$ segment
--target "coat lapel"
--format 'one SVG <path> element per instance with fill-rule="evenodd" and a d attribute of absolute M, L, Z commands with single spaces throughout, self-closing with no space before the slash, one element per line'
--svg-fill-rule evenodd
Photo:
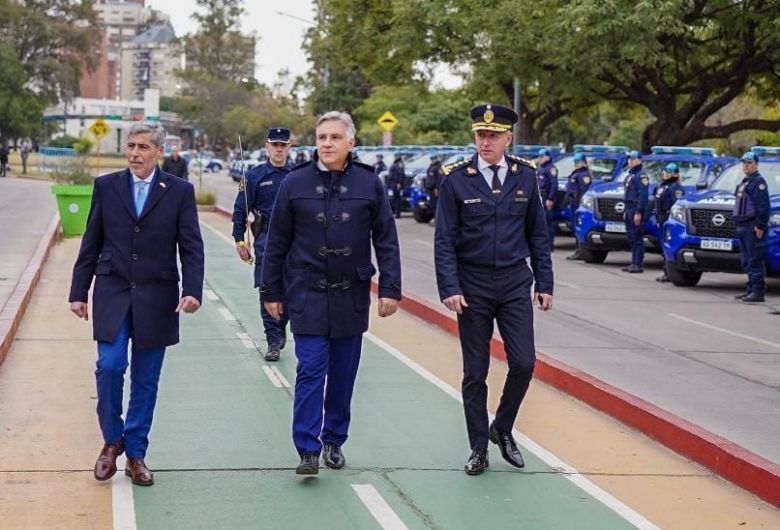
<path fill-rule="evenodd" d="M 495 197 L 486 182 L 478 167 L 478 157 L 476 154 L 472 159 L 471 164 L 466 167 L 466 173 L 469 177 L 468 181 L 473 189 L 485 197 L 490 199 L 491 203 L 495 201 Z"/>
<path fill-rule="evenodd" d="M 508 196 L 513 195 L 515 190 L 519 184 L 520 179 L 519 174 L 521 170 L 519 163 L 505 157 L 508 167 L 507 174 L 497 201 L 499 203 L 503 201 Z"/>
<path fill-rule="evenodd" d="M 124 205 L 128 213 L 132 218 L 136 218 L 135 206 L 132 200 L 133 195 L 130 186 L 131 175 L 129 169 L 127 169 L 117 174 L 114 180 L 114 187 L 119 196 L 120 203 Z"/>
<path fill-rule="evenodd" d="M 168 182 L 169 178 L 168 174 L 156 168 L 156 178 L 151 190 L 150 190 L 144 205 L 144 207 L 139 217 L 139 220 L 143 218 L 159 201 L 165 193 L 169 186 Z"/>

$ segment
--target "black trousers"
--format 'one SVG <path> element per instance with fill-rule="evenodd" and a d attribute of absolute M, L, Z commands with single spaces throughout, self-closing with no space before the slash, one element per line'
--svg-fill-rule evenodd
<path fill-rule="evenodd" d="M 458 318 L 459 332 L 463 358 L 463 372 L 462 392 L 468 435 L 472 450 L 485 449 L 488 443 L 489 421 L 487 407 L 487 378 L 490 361 L 490 342 L 496 322 L 505 347 L 508 370 L 494 425 L 499 432 L 511 432 L 520 406 L 528 389 L 532 377 L 535 360 L 535 351 L 533 325 L 533 308 L 531 300 L 532 273 L 526 264 L 520 267 L 501 271 L 460 269 L 458 274 L 461 288 L 468 306 Z"/>

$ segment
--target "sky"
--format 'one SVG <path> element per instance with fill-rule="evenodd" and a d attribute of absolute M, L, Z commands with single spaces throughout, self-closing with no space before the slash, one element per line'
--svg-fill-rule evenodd
<path fill-rule="evenodd" d="M 245 0 L 244 5 L 246 12 L 241 21 L 241 30 L 245 33 L 255 31 L 259 40 L 256 50 L 256 77 L 260 82 L 270 86 L 274 83 L 280 70 L 288 68 L 293 77 L 305 73 L 308 69 L 305 53 L 301 48 L 304 34 L 310 25 L 307 21 L 313 24 L 314 12 L 312 0 L 284 0 L 284 2 L 272 2 L 265 0 Z M 196 0 L 147 0 L 146 5 L 170 16 L 177 37 L 196 30 L 198 25 L 189 17 L 196 9 Z"/>

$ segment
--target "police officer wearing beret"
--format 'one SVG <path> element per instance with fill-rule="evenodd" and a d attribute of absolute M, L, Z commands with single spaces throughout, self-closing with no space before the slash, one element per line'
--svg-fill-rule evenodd
<path fill-rule="evenodd" d="M 555 233 L 553 208 L 555 203 L 555 197 L 558 187 L 558 171 L 552 161 L 552 156 L 549 149 L 543 148 L 537 152 L 538 157 L 537 178 L 541 196 L 544 204 L 550 242 L 550 250 L 554 252 L 554 237 Z"/>
<path fill-rule="evenodd" d="M 676 201 L 684 196 L 685 192 L 679 181 L 679 166 L 675 163 L 668 163 L 662 171 L 662 182 L 655 191 L 655 203 L 654 207 L 658 225 L 663 233 L 663 226 L 669 217 L 672 206 L 676 203 Z M 668 282 L 666 261 L 663 262 L 663 275 L 655 279 L 656 281 L 663 282 Z"/>
<path fill-rule="evenodd" d="M 632 256 L 631 265 L 623 268 L 623 272 L 634 273 L 643 273 L 644 250 L 643 225 L 647 215 L 649 186 L 649 179 L 642 167 L 642 154 L 634 149 L 628 153 L 629 172 L 624 183 L 624 201 L 625 205 L 624 218 L 628 241 Z"/>
<path fill-rule="evenodd" d="M 291 132 L 288 128 L 276 127 L 270 129 L 267 137 L 266 148 L 269 154 L 269 160 L 251 169 L 246 175 L 246 182 L 239 182 L 239 190 L 234 204 L 233 217 L 233 235 L 239 257 L 244 261 L 251 264 L 253 260 L 252 253 L 244 240 L 248 213 L 252 213 L 254 219 L 250 226 L 254 240 L 254 286 L 258 289 L 261 285 L 261 268 L 264 249 L 266 242 L 269 223 L 274 205 L 281 183 L 292 167 L 288 159 L 291 146 Z M 278 320 L 270 316 L 261 302 L 260 312 L 268 347 L 264 357 L 268 361 L 279 361 L 280 353 L 286 343 L 286 315 Z"/>
<path fill-rule="evenodd" d="M 298 360 L 293 409 L 293 441 L 301 459 L 295 473 L 306 475 L 318 474 L 320 453 L 324 449 L 324 463 L 330 468 L 341 468 L 346 463 L 341 447 L 347 440 L 350 421 L 350 404 L 361 351 L 362 335 L 368 328 L 371 278 L 377 272 L 371 260 L 372 243 L 379 271 L 378 288 L 378 313 L 380 317 L 392 316 L 401 297 L 401 267 L 397 231 L 384 187 L 371 166 L 353 161 L 350 152 L 355 142 L 355 127 L 349 113 L 329 112 L 319 118 L 316 127 L 316 152 L 312 160 L 295 168 L 282 183 L 272 217 L 263 260 L 261 296 L 267 310 L 276 319 L 288 313 L 295 342 L 295 353 Z"/>
<path fill-rule="evenodd" d="M 586 156 L 582 153 L 574 153 L 573 160 L 575 165 L 574 169 L 567 179 L 566 192 L 564 199 L 564 204 L 569 205 L 572 213 L 572 219 L 574 219 L 576 210 L 579 206 L 582 197 L 589 188 L 592 182 L 592 177 L 588 165 Z M 577 241 L 575 237 L 575 252 L 571 255 L 567 257 L 567 260 L 582 260 Z"/>
<path fill-rule="evenodd" d="M 770 212 L 769 194 L 766 181 L 759 172 L 759 158 L 754 152 L 748 151 L 741 158 L 743 171 L 746 175 L 735 190 L 736 199 L 733 214 L 733 218 L 737 225 L 737 233 L 740 245 L 741 264 L 748 277 L 745 291 L 735 297 L 747 303 L 764 302 L 766 288 L 765 279 L 766 235 Z"/>
<path fill-rule="evenodd" d="M 445 177 L 440 186 L 435 235 L 435 264 L 440 298 L 448 309 L 457 313 L 464 368 L 462 391 L 468 435 L 472 452 L 465 466 L 466 474 L 479 475 L 488 467 L 488 440 L 498 445 L 503 458 L 515 467 L 524 467 L 524 461 L 512 435 L 512 430 L 519 408 L 529 386 L 535 362 L 532 297 L 544 311 L 552 308 L 553 275 L 545 208 L 541 201 L 533 165 L 518 157 L 507 155 L 506 151 L 512 142 L 511 126 L 519 119 L 511 109 L 497 105 L 481 105 L 471 109 L 472 125 L 478 154 L 468 160 L 442 167 Z M 490 361 L 490 344 L 495 320 L 503 340 L 509 369 L 494 424 L 488 422 L 486 379 Z"/>

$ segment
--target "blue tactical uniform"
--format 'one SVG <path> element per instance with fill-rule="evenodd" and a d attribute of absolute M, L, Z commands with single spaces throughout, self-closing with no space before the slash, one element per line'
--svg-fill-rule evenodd
<path fill-rule="evenodd" d="M 735 190 L 736 200 L 733 213 L 733 218 L 737 225 L 737 233 L 740 244 L 740 253 L 742 269 L 747 273 L 746 289 L 742 297 L 743 301 L 763 301 L 766 289 L 765 278 L 765 270 L 767 227 L 770 215 L 769 194 L 766 181 L 756 169 L 755 171 L 744 177 Z M 748 152 L 742 158 L 743 162 L 747 160 L 758 162 L 758 158 L 753 152 Z M 764 231 L 760 239 L 755 232 L 756 228 Z"/>
<path fill-rule="evenodd" d="M 581 198 L 589 188 L 592 182 L 592 177 L 589 169 L 586 165 L 585 167 L 575 169 L 569 176 L 567 180 L 566 193 L 564 200 L 564 204 L 570 204 L 573 212 L 578 208 Z"/>
<path fill-rule="evenodd" d="M 679 182 L 679 176 L 678 167 L 676 163 L 671 163 L 666 166 L 665 171 L 673 176 L 665 180 L 656 188 L 654 210 L 658 225 L 663 233 L 663 226 L 669 217 L 672 206 L 685 195 L 684 189 Z M 665 282 L 669 281 L 667 274 L 667 267 L 666 260 L 664 260 L 663 269 L 663 275 L 655 280 Z"/>
<path fill-rule="evenodd" d="M 377 160 L 373 167 L 374 169 L 374 173 L 377 175 L 387 170 L 387 166 L 381 158 L 377 158 Z"/>
<path fill-rule="evenodd" d="M 441 181 L 435 235 L 435 261 L 438 289 L 442 301 L 455 295 L 463 295 L 468 305 L 457 318 L 464 363 L 463 399 L 470 445 L 474 452 L 465 471 L 470 474 L 482 473 L 487 462 L 485 453 L 490 432 L 510 433 L 533 373 L 535 354 L 533 335 L 533 311 L 530 293 L 535 280 L 535 292 L 553 294 L 553 276 L 547 225 L 533 166 L 518 157 L 505 156 L 505 175 L 503 183 L 490 189 L 479 167 L 479 156 L 444 168 L 445 178 Z M 489 345 L 495 319 L 504 342 L 509 370 L 493 427 L 488 425 L 486 377 L 489 365 Z M 491 110 L 490 124 L 494 123 L 501 112 L 515 114 L 509 109 L 500 110 L 497 106 L 477 107 L 485 115 Z M 474 464 L 475 455 L 482 460 Z"/>
<path fill-rule="evenodd" d="M 282 182 L 290 171 L 292 167 L 289 162 L 283 167 L 279 168 L 272 165 L 269 161 L 253 168 L 246 174 L 246 191 L 243 190 L 241 184 L 234 204 L 233 217 L 233 237 L 236 242 L 243 241 L 247 217 L 246 212 L 247 206 L 255 218 L 251 226 L 254 238 L 254 253 L 255 257 L 254 280 L 254 287 L 259 288 L 262 284 L 261 266 L 266 243 L 268 227 L 276 198 Z M 285 342 L 285 329 L 287 322 L 286 316 L 280 321 L 275 320 L 266 310 L 261 302 L 261 316 L 269 349 L 273 347 L 282 347 Z"/>
<path fill-rule="evenodd" d="M 396 218 L 400 218 L 403 204 L 403 191 L 405 180 L 405 173 L 402 159 L 399 157 L 392 163 L 387 176 L 387 188 L 392 191 L 391 203 L 393 212 Z"/>
<path fill-rule="evenodd" d="M 553 250 L 554 246 L 555 225 L 554 224 L 554 205 L 547 209 L 546 201 L 550 201 L 555 202 L 556 194 L 558 187 L 558 171 L 553 162 L 549 160 L 538 167 L 536 174 L 541 197 L 544 205 L 550 243 L 550 249 Z M 550 156 L 548 150 L 541 150 L 540 155 L 545 151 L 545 156 Z"/>
<path fill-rule="evenodd" d="M 401 299 L 400 253 L 396 228 L 384 187 L 369 165 L 348 161 L 344 171 L 329 171 L 319 162 L 316 153 L 313 161 L 296 167 L 283 182 L 273 211 L 262 268 L 263 284 L 261 295 L 264 302 L 283 302 L 284 311 L 288 313 L 295 338 L 298 359 L 293 416 L 293 441 L 300 455 L 319 454 L 323 444 L 340 447 L 347 439 L 350 416 L 350 403 L 359 361 L 362 333 L 368 329 L 371 279 L 376 270 L 371 260 L 372 242 L 379 270 L 378 295 L 383 298 Z"/>
<path fill-rule="evenodd" d="M 632 255 L 631 272 L 641 272 L 644 258 L 643 224 L 647 216 L 649 179 L 643 169 L 641 164 L 629 169 L 625 182 L 624 201 L 625 205 L 624 218 L 629 245 Z M 638 227 L 634 221 L 634 216 L 638 212 L 642 218 Z"/>

